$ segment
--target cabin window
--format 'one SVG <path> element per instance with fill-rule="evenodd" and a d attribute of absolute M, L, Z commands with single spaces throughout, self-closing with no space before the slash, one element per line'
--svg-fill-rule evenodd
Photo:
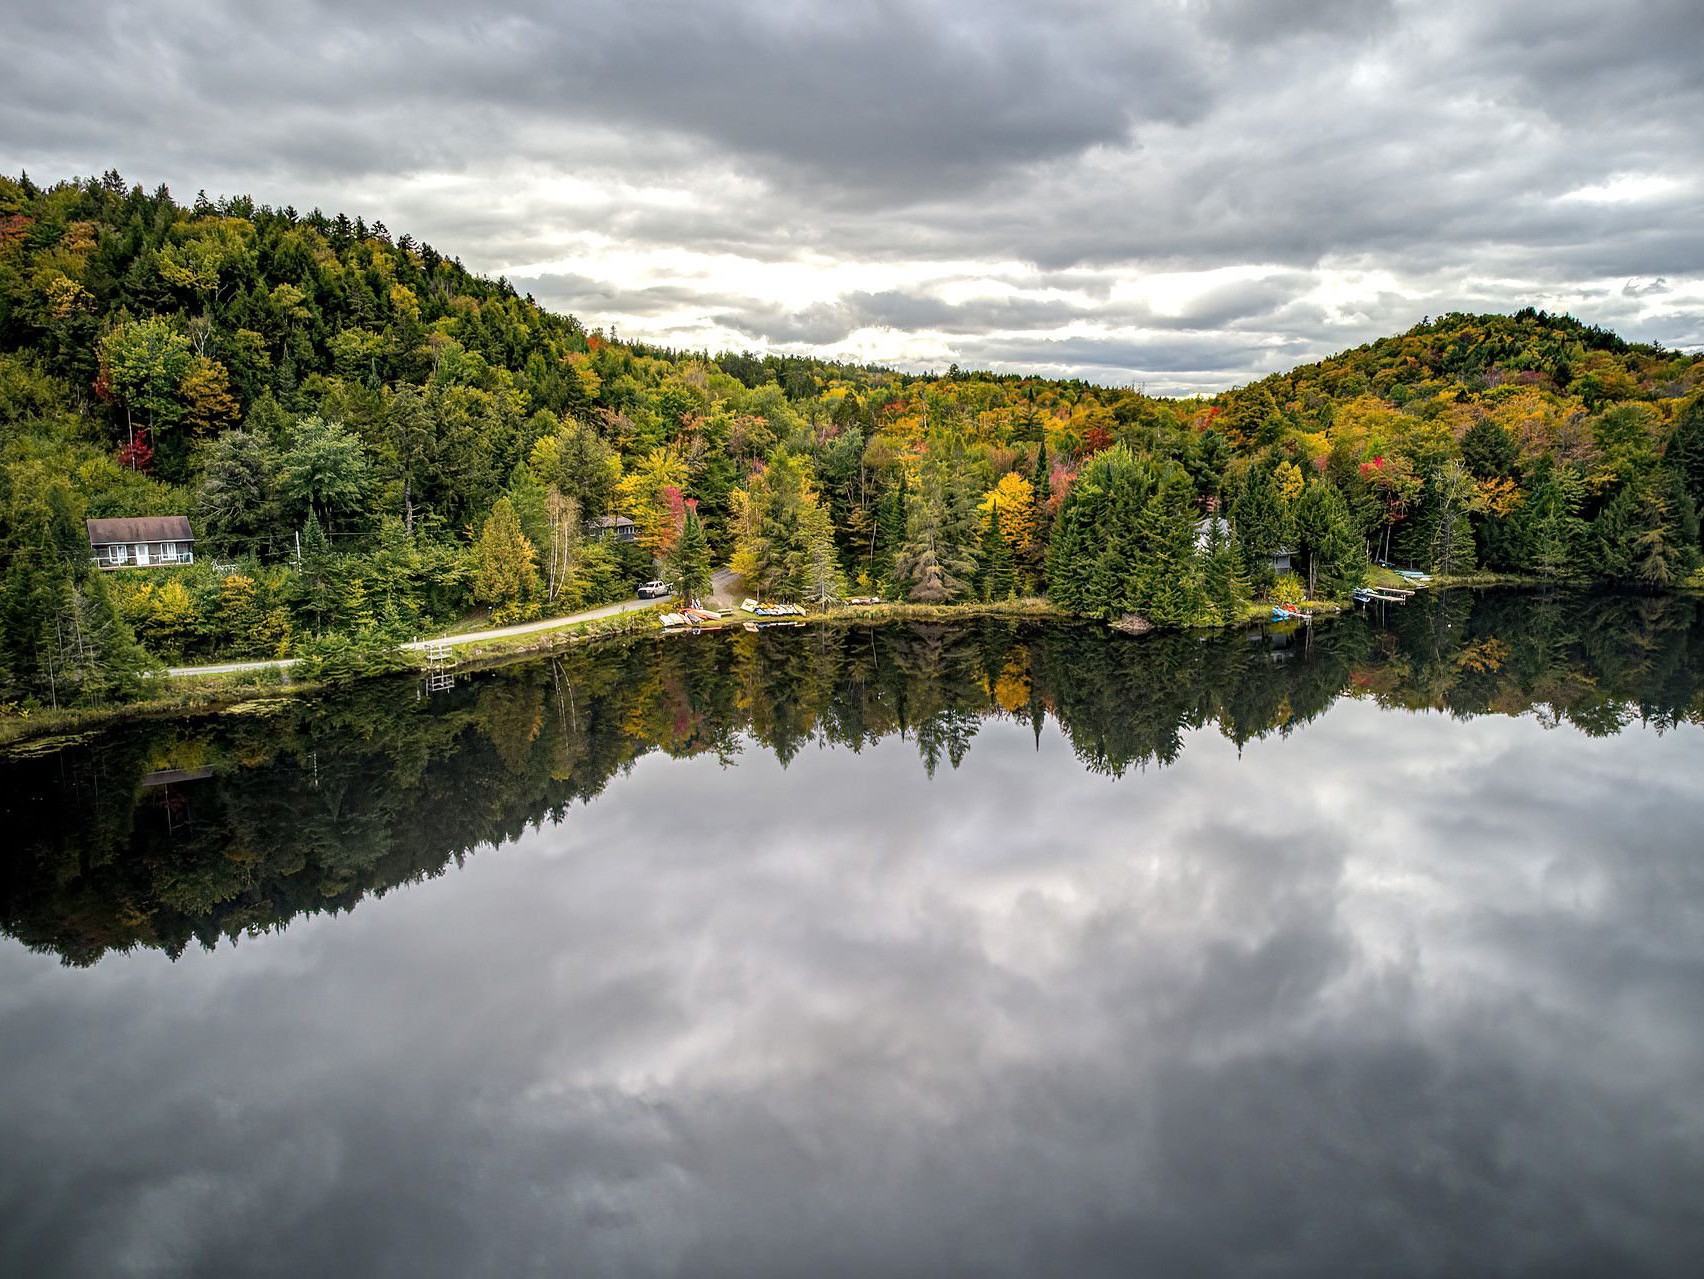
<path fill-rule="evenodd" d="M 167 560 L 171 560 L 177 558 L 177 548 L 175 542 L 167 542 L 162 545 L 161 558 Z"/>
<path fill-rule="evenodd" d="M 109 562 L 116 564 L 125 563 L 128 557 L 128 548 L 120 543 L 108 547 L 108 554 Z"/>

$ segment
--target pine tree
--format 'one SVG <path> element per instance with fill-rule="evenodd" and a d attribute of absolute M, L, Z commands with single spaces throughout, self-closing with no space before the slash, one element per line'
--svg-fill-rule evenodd
<path fill-rule="evenodd" d="M 689 506 L 684 518 L 681 533 L 665 563 L 665 574 L 681 602 L 692 604 L 709 595 L 712 583 L 712 567 L 709 547 L 702 524 L 694 507 Z"/>
<path fill-rule="evenodd" d="M 1250 467 L 1230 509 L 1229 516 L 1253 589 L 1260 594 L 1271 587 L 1275 579 L 1273 556 L 1290 549 L 1292 530 L 1269 469 L 1263 466 Z"/>
<path fill-rule="evenodd" d="M 895 559 L 895 579 L 911 601 L 923 603 L 942 603 L 965 599 L 975 593 L 976 558 L 956 525 L 941 465 L 926 466 L 921 485 L 908 502 L 905 540 Z"/>
<path fill-rule="evenodd" d="M 1016 595 L 1016 580 L 1012 555 L 1003 533 L 997 513 L 990 510 L 985 519 L 982 540 L 980 587 L 981 598 L 986 601 L 999 601 L 1012 598 Z"/>
<path fill-rule="evenodd" d="M 1662 589 L 1678 584 L 1698 563 L 1698 518 L 1681 472 L 1663 468 L 1638 476 L 1621 487 L 1591 525 L 1589 539 L 1594 552 L 1594 574 Z"/>
<path fill-rule="evenodd" d="M 765 469 L 754 474 L 745 489 L 735 493 L 737 537 L 733 563 L 734 571 L 763 596 L 784 599 L 826 599 L 844 592 L 844 574 L 839 570 L 831 520 L 818 501 L 806 460 L 782 449 Z"/>
<path fill-rule="evenodd" d="M 1704 510 L 1704 394 L 1694 397 L 1680 415 L 1665 450 L 1664 459 L 1667 465 L 1679 473 L 1695 510 Z"/>
<path fill-rule="evenodd" d="M 824 607 L 844 599 L 846 592 L 846 582 L 834 541 L 832 523 L 827 511 L 820 508 L 806 515 L 807 543 L 803 569 L 804 575 L 799 592 L 801 598 Z"/>
<path fill-rule="evenodd" d="M 1032 473 L 1031 482 L 1035 521 L 1031 552 L 1027 562 L 1033 576 L 1035 589 L 1042 592 L 1047 589 L 1046 577 L 1047 551 L 1050 544 L 1054 519 L 1052 500 L 1052 466 L 1043 429 L 1038 445 L 1035 464 Z"/>
<path fill-rule="evenodd" d="M 1225 536 L 1218 521 L 1209 523 L 1209 535 L 1202 566 L 1204 597 L 1222 625 L 1233 625 L 1241 621 L 1252 592 L 1243 558 L 1234 541 Z"/>
<path fill-rule="evenodd" d="M 506 494 L 513 506 L 523 532 L 536 549 L 547 545 L 549 540 L 549 518 L 546 506 L 547 493 L 526 463 L 519 463 L 512 469 Z"/>
<path fill-rule="evenodd" d="M 1518 455 L 1517 442 L 1501 424 L 1490 418 L 1481 418 L 1468 428 L 1461 441 L 1462 461 L 1474 478 L 1481 480 L 1513 476 Z"/>
<path fill-rule="evenodd" d="M 1545 463 L 1540 469 L 1526 502 L 1514 513 L 1509 546 L 1515 567 L 1551 577 L 1571 576 L 1580 572 L 1580 556 L 1590 529 L 1578 515 L 1584 500 L 1582 483 L 1570 467 Z"/>
<path fill-rule="evenodd" d="M 1156 625 L 1177 626 L 1192 623 L 1201 616 L 1205 602 L 1199 561 L 1196 553 L 1194 487 L 1186 472 L 1175 464 L 1168 464 L 1138 518 L 1136 561 L 1131 567 L 1135 577 L 1134 609 Z"/>
<path fill-rule="evenodd" d="M 1690 530 L 1679 504 L 1691 501 L 1677 474 L 1669 484 L 1648 483 L 1641 486 L 1640 500 L 1636 512 L 1636 529 L 1633 541 L 1632 564 L 1634 576 L 1644 585 L 1655 588 L 1668 588 L 1677 585 L 1697 564 L 1697 522 L 1694 514 Z"/>
<path fill-rule="evenodd" d="M 1078 481 L 1067 498 L 1054 525 L 1048 553 L 1047 570 L 1050 597 L 1067 612 L 1087 613 L 1088 593 L 1094 564 L 1091 539 L 1101 510 L 1105 503 L 1105 494 L 1092 480 L 1093 466 Z"/>
<path fill-rule="evenodd" d="M 1451 574 L 1469 571 L 1475 567 L 1475 543 L 1470 516 L 1478 507 L 1478 489 L 1466 468 L 1459 461 L 1452 461 L 1433 471 L 1426 481 L 1422 493 L 1419 514 L 1412 523 L 1406 543 L 1408 558 L 1438 573 Z"/>
<path fill-rule="evenodd" d="M 1595 572 L 1607 578 L 1625 580 L 1633 576 L 1633 526 L 1639 502 L 1638 484 L 1631 482 L 1621 485 L 1592 522 L 1590 528 L 1590 541 L 1592 546 Z"/>
<path fill-rule="evenodd" d="M 907 486 L 904 470 L 897 470 L 895 480 L 885 487 L 877 503 L 870 574 L 874 580 L 891 584 L 895 582 L 895 559 L 905 540 L 907 505 Z"/>
<path fill-rule="evenodd" d="M 1340 598 L 1364 582 L 1369 564 L 1365 545 L 1341 492 L 1330 480 L 1318 479 L 1308 486 L 1297 504 L 1296 520 L 1299 549 L 1307 561 L 1310 591 L 1328 598 Z"/>

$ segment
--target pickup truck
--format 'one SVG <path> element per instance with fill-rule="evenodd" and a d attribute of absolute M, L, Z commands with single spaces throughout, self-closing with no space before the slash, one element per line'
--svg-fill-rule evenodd
<path fill-rule="evenodd" d="M 642 598 L 656 598 L 669 595 L 672 591 L 672 587 L 668 583 L 654 579 L 639 586 L 637 593 Z"/>

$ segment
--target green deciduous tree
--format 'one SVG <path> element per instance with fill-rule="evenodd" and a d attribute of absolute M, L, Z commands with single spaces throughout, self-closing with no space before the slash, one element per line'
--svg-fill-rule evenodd
<path fill-rule="evenodd" d="M 337 521 L 361 509 L 370 483 L 370 471 L 361 439 L 342 425 L 313 415 L 299 419 L 278 465 L 276 492 L 293 522 L 303 519 L 310 510 L 328 530 L 334 527 Z"/>
<path fill-rule="evenodd" d="M 141 320 L 121 322 L 100 340 L 101 385 L 124 408 L 130 438 L 133 442 L 137 415 L 151 431 L 175 424 L 182 416 L 184 405 L 179 391 L 192 360 L 190 341 L 162 317 L 149 317 Z"/>
<path fill-rule="evenodd" d="M 272 474 L 277 462 L 265 440 L 240 430 L 227 432 L 209 444 L 202 453 L 203 473 L 197 492 L 195 511 L 202 536 L 213 553 L 231 556 L 254 554 L 270 549 L 278 533 L 278 515 L 272 497 Z"/>

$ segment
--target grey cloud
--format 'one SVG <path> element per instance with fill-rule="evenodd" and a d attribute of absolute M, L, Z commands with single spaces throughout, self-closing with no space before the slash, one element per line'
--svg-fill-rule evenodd
<path fill-rule="evenodd" d="M 1194 330 L 1250 326 L 1284 306 L 1311 281 L 1304 275 L 1292 272 L 1265 279 L 1237 282 L 1207 289 L 1173 314 L 1137 303 L 1081 302 L 1069 298 L 989 297 L 954 303 L 933 295 L 894 290 L 877 293 L 855 292 L 795 312 L 752 300 L 710 313 L 709 319 L 757 338 L 782 343 L 831 344 L 864 327 L 885 327 L 908 331 L 927 330 L 951 336 L 979 336 L 1060 328 L 1074 321 L 1089 320 L 1116 327 L 1135 326 L 1166 330 Z"/>
<path fill-rule="evenodd" d="M 1190 118 L 1204 109 L 1207 79 L 1192 68 L 1174 25 L 1092 6 L 1036 11 L 1022 4 L 878 3 L 834 7 L 669 2 L 635 6 L 518 4 L 473 16 L 461 6 L 414 6 L 403 22 L 389 5 L 313 7 L 262 15 L 216 8 L 132 19 L 126 12 L 72 5 L 32 22 L 37 43 L 81 42 L 88 55 L 136 73 L 115 75 L 104 94 L 173 129 L 162 136 L 167 149 L 206 128 L 197 108 L 239 112 L 220 127 L 278 144 L 268 122 L 278 102 L 293 104 L 303 150 L 343 172 L 374 171 L 376 158 L 335 135 L 341 125 L 406 107 L 374 140 L 394 150 L 403 169 L 430 159 L 443 139 L 501 144 L 515 121 L 614 124 L 626 130 L 689 136 L 761 168 L 810 171 L 844 194 L 869 186 L 902 201 L 916 191 L 982 185 L 992 174 L 1026 160 L 1121 142 L 1137 120 Z M 62 98 L 57 86 L 25 65 L 20 89 L 48 100 Z M 92 111 L 79 121 L 85 137 L 111 132 Z"/>
<path fill-rule="evenodd" d="M 658 285 L 641 288 L 625 288 L 580 275 L 552 274 L 538 277 L 511 277 L 511 284 L 519 291 L 532 293 L 543 302 L 554 304 L 556 309 L 569 311 L 589 317 L 612 313 L 620 315 L 650 318 L 679 310 L 682 306 L 702 305 L 712 299 L 694 289 L 680 285 Z"/>
<path fill-rule="evenodd" d="M 478 12 L 438 0 L 399 12 L 386 2 L 260 7 L 215 2 L 130 8 L 73 0 L 9 16 L 11 90 L 0 103 L 0 155 L 40 179 L 115 166 L 142 182 L 365 213 L 486 271 L 533 276 L 590 236 L 642 251 L 677 247 L 771 262 L 824 257 L 890 263 L 1012 261 L 1104 283 L 1086 315 L 1070 304 L 940 304 L 907 287 L 865 297 L 823 296 L 802 307 L 715 295 L 689 281 L 626 281 L 606 297 L 637 320 L 687 307 L 778 344 L 830 342 L 859 326 L 926 327 L 966 339 L 1073 321 L 1276 336 L 1311 354 L 1380 334 L 1376 324 L 1477 305 L 1581 298 L 1586 280 L 1665 280 L 1679 298 L 1704 274 L 1697 174 L 1704 173 L 1704 30 L 1691 0 L 1509 4 L 1216 0 L 1186 5 L 897 3 L 755 5 L 737 0 L 621 6 L 524 1 Z M 1106 300 L 1103 271 L 1201 270 L 1233 264 L 1283 269 L 1271 282 L 1199 300 L 1185 316 L 1152 316 Z M 1296 302 L 1300 276 L 1352 261 L 1395 274 L 1414 292 L 1361 300 L 1347 319 Z M 1627 310 L 1604 298 L 1584 319 L 1629 323 L 1640 337 L 1695 344 L 1704 316 L 1690 301 L 1667 308 Z M 1616 203 L 1566 197 L 1625 175 L 1673 176 L 1675 188 Z M 539 296 L 583 307 L 595 325 L 604 291 L 539 281 Z M 1247 380 L 1265 364 L 1229 368 L 1206 346 L 1189 361 L 1222 380 Z M 672 190 L 674 199 L 635 198 L 640 186 Z M 557 179 L 580 184 L 572 199 L 552 194 Z"/>
<path fill-rule="evenodd" d="M 1198 6 L 1203 30 L 1234 45 L 1259 45 L 1321 35 L 1337 38 L 1363 36 L 1388 29 L 1397 16 L 1394 0 L 1206 0 Z"/>
<path fill-rule="evenodd" d="M 1207 332 L 1146 340 L 1078 338 L 997 338 L 978 344 L 976 349 L 991 360 L 1006 366 L 1095 368 L 1122 373 L 1223 373 L 1267 364 L 1276 353 L 1266 346 L 1249 342 L 1245 336 Z"/>
<path fill-rule="evenodd" d="M 996 330 L 1057 326 L 1091 313 L 1084 307 L 1064 301 L 1049 301 L 1020 298 L 985 299 L 955 304 L 936 297 L 896 291 L 878 293 L 854 292 L 827 303 L 792 312 L 755 303 L 713 315 L 713 319 L 757 337 L 780 342 L 832 343 L 861 328 L 876 326 L 907 330 L 928 329 L 950 334 L 977 334 Z"/>

